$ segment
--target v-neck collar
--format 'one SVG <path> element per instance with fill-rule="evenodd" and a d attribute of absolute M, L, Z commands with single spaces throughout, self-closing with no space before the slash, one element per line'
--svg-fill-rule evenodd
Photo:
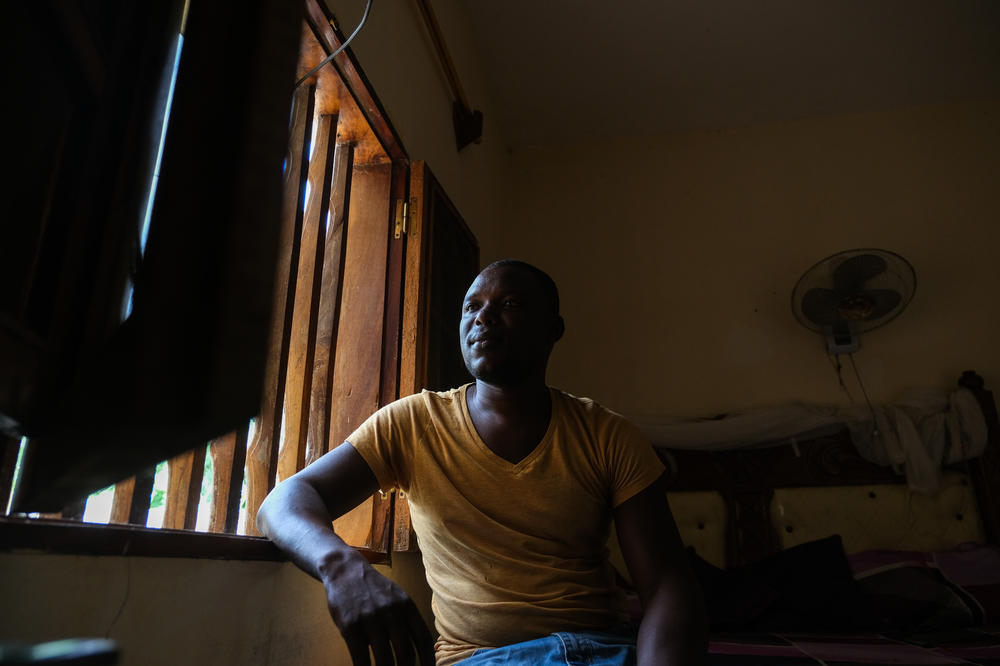
<path fill-rule="evenodd" d="M 467 400 L 467 392 L 472 383 L 468 383 L 460 388 L 460 399 L 462 414 L 469 434 L 475 445 L 486 461 L 494 466 L 512 473 L 519 473 L 531 465 L 548 448 L 553 437 L 561 406 L 556 389 L 547 386 L 550 396 L 551 411 L 548 424 L 544 435 L 532 450 L 518 462 L 514 463 L 497 454 L 487 445 L 478 432 L 472 419 Z"/>

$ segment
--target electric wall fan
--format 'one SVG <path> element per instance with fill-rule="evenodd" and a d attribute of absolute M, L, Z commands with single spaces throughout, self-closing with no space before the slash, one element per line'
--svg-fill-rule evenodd
<path fill-rule="evenodd" d="M 899 315 L 913 297 L 916 284 L 916 274 L 910 263 L 903 257 L 893 252 L 880 249 L 855 249 L 837 253 L 820 261 L 807 270 L 797 282 L 792 295 L 792 309 L 798 321 L 807 328 L 825 335 L 829 351 L 834 354 L 851 353 L 859 348 L 858 335 L 881 326 Z"/>

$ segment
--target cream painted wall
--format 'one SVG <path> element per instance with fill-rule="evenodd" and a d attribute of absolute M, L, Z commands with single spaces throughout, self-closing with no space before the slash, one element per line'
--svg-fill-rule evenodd
<path fill-rule="evenodd" d="M 636 418 L 685 418 L 796 400 L 827 402 L 845 401 L 821 338 L 800 326 L 790 311 L 790 294 L 799 276 L 816 261 L 837 251 L 860 247 L 883 247 L 904 255 L 915 267 L 919 283 L 909 308 L 895 321 L 862 337 L 856 360 L 872 400 L 891 401 L 905 388 L 928 385 L 951 388 L 962 370 L 975 369 L 1000 390 L 1000 219 L 1000 103 L 995 101 L 843 117 L 817 118 L 781 124 L 520 151 L 513 156 L 513 193 L 500 250 L 547 268 L 561 287 L 568 332 L 554 354 L 548 381 L 572 392 L 590 396 Z M 861 396 L 845 359 L 845 381 L 857 399 Z"/>
<path fill-rule="evenodd" d="M 122 653 L 121 666 L 227 665 L 310 666 L 351 664 L 345 645 L 328 615 L 322 586 L 289 563 L 224 561 L 200 559 L 72 556 L 29 554 L 7 554 L 0 557 L 0 641 L 38 642 L 75 637 L 109 637 L 117 642 Z M 424 610 L 429 623 L 429 594 L 422 580 L 418 555 L 396 554 L 399 567 L 376 567 L 405 588 Z"/>
<path fill-rule="evenodd" d="M 387 2 L 375 1 L 366 26 L 351 45 L 398 133 L 411 160 L 423 160 L 428 164 L 479 240 L 484 263 L 495 259 L 498 233 L 502 223 L 502 208 L 509 194 L 507 180 L 508 150 L 497 123 L 490 95 L 464 10 L 458 0 L 435 0 L 432 5 L 469 102 L 484 114 L 483 141 L 457 152 L 452 121 L 452 99 L 447 82 L 415 2 L 394 0 Z M 365 4 L 364 0 L 326 0 L 343 32 L 348 35 L 359 22 Z"/>

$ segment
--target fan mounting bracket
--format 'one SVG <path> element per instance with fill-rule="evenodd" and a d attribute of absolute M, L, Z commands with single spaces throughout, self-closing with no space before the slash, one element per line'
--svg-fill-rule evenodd
<path fill-rule="evenodd" d="M 859 349 L 860 344 L 858 336 L 854 334 L 849 325 L 845 322 L 841 322 L 836 324 L 824 326 L 823 330 L 827 343 L 829 353 L 836 355 L 853 353 Z"/>

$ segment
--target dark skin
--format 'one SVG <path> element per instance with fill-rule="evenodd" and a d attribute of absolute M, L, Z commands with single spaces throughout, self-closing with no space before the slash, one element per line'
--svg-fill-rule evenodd
<path fill-rule="evenodd" d="M 499 456 L 516 463 L 530 453 L 542 439 L 547 429 L 551 412 L 551 398 L 545 380 L 545 366 L 554 344 L 563 334 L 564 324 L 540 291 L 535 277 L 522 269 L 506 267 L 483 272 L 471 285 L 464 300 L 460 329 L 460 342 L 464 360 L 476 382 L 465 394 L 473 424 L 484 443 Z"/>
<path fill-rule="evenodd" d="M 353 446 L 340 446 L 276 487 L 257 513 L 260 530 L 290 555 L 295 563 L 324 584 L 330 613 L 345 639 L 355 666 L 370 665 L 369 648 L 377 666 L 396 664 L 434 664 L 433 637 L 412 602 L 398 586 L 376 572 L 354 549 L 346 545 L 331 529 L 330 521 L 356 506 L 378 489 L 377 480 Z M 520 267 L 500 266 L 483 271 L 466 293 L 460 326 L 462 353 L 476 383 L 467 390 L 466 398 L 473 424 L 484 443 L 496 454 L 513 463 L 522 460 L 539 444 L 549 426 L 551 399 L 544 372 L 552 347 L 563 334 L 563 323 L 534 274 Z M 667 502 L 662 479 L 614 509 L 614 519 L 623 555 L 645 611 L 638 635 L 637 652 L 639 666 L 704 664 L 707 643 L 705 613 L 701 594 L 691 570 Z"/>
<path fill-rule="evenodd" d="M 257 520 L 260 531 L 286 552 L 297 565 L 324 585 L 330 615 L 343 636 L 354 666 L 406 664 L 434 665 L 434 638 L 408 595 L 397 585 L 380 574 L 353 548 L 344 543 L 332 530 L 331 521 L 354 508 L 378 490 L 377 480 L 365 461 L 351 445 L 340 445 L 295 475 L 277 485 L 260 507 Z"/>

